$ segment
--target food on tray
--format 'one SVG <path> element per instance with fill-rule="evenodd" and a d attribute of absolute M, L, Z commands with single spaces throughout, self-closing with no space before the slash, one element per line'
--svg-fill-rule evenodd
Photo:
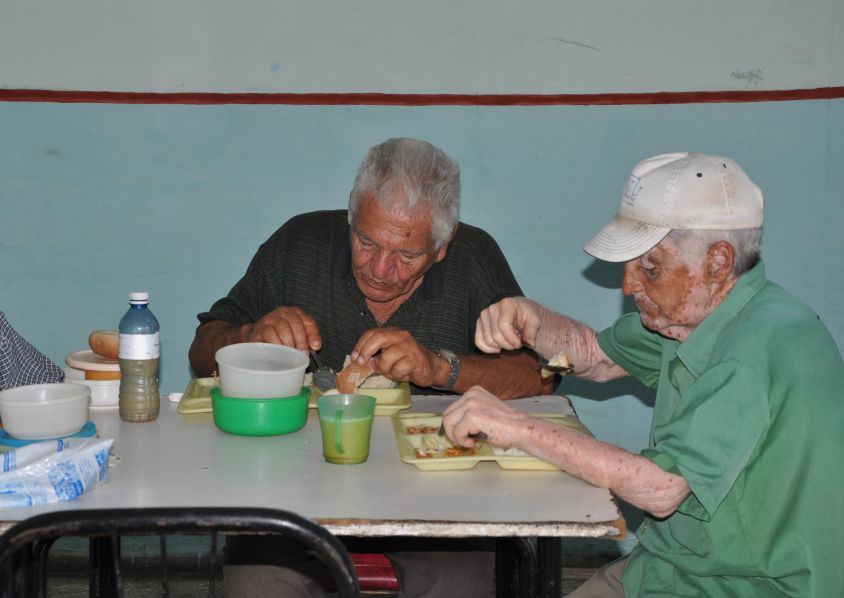
<path fill-rule="evenodd" d="M 437 434 L 439 429 L 436 425 L 420 424 L 406 427 L 406 432 L 410 435 L 426 434 L 421 439 L 420 445 L 415 448 L 415 453 L 418 458 L 433 458 L 448 457 L 471 456 L 477 453 L 477 447 L 466 448 L 458 447 L 453 445 L 446 439 Z"/>
<path fill-rule="evenodd" d="M 345 360 L 343 369 L 336 375 L 337 388 L 340 393 L 356 393 L 359 388 L 394 388 L 398 387 L 398 383 L 382 375 L 375 375 L 375 371 L 371 363 L 360 365 L 355 362 L 352 362 L 350 356 L 347 355 Z"/>
<path fill-rule="evenodd" d="M 424 436 L 419 447 L 414 448 L 417 458 L 430 458 L 470 456 L 476 454 L 476 447 L 466 448 L 453 446 L 446 440 L 441 441 L 439 437 L 435 436 Z"/>
<path fill-rule="evenodd" d="M 88 340 L 89 345 L 92 351 L 97 354 L 112 359 L 118 359 L 119 349 L 119 332 L 116 330 L 95 330 L 90 333 Z"/>
<path fill-rule="evenodd" d="M 492 450 L 496 456 L 514 456 L 525 457 L 532 456 L 527 453 L 515 447 L 505 449 L 497 447 L 491 445 Z"/>
<path fill-rule="evenodd" d="M 412 435 L 429 434 L 433 434 L 438 432 L 439 428 L 436 426 L 424 424 L 417 425 L 408 426 L 406 429 L 407 434 Z"/>

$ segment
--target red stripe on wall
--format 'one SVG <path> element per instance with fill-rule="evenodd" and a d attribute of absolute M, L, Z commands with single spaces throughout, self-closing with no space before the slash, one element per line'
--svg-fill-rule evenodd
<path fill-rule="evenodd" d="M 350 105 L 417 106 L 451 105 L 464 106 L 536 106 L 559 105 L 625 105 L 711 103 L 733 103 L 833 99 L 844 98 L 844 87 L 827 87 L 811 89 L 740 91 L 664 92 L 648 93 L 584 94 L 407 94 L 371 93 L 169 93 L 0 89 L 0 101 L 9 102 L 152 104 L 179 104 L 212 105 L 236 104 L 283 105 Z"/>

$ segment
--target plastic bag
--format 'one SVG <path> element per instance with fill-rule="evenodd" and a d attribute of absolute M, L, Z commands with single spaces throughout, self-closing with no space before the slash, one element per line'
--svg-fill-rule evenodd
<path fill-rule="evenodd" d="M 0 508 L 40 505 L 72 500 L 105 482 L 107 478 L 108 461 L 113 439 L 83 438 L 67 438 L 34 443 L 1 453 L 2 467 L 0 474 Z"/>

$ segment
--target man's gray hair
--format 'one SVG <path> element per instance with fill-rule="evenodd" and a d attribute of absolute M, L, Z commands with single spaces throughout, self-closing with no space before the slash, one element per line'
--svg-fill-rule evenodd
<path fill-rule="evenodd" d="M 748 271 L 761 260 L 762 227 L 759 228 L 725 230 L 673 229 L 668 236 L 680 249 L 688 262 L 702 259 L 708 249 L 715 243 L 722 240 L 728 242 L 734 249 L 735 254 L 734 258 L 733 273 L 738 277 Z"/>
<path fill-rule="evenodd" d="M 460 173 L 458 164 L 438 148 L 424 141 L 407 138 L 393 138 L 371 148 L 359 168 L 349 200 L 349 223 L 354 223 L 361 200 L 371 194 L 383 208 L 389 208 L 399 202 L 409 211 L 419 203 L 429 206 L 432 214 L 432 226 L 431 235 L 437 250 L 450 239 L 459 217 Z"/>

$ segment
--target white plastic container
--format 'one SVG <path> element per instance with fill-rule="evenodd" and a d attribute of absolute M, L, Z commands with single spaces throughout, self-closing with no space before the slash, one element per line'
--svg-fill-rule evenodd
<path fill-rule="evenodd" d="M 88 386 L 77 383 L 49 383 L 16 387 L 0 391 L 0 418 L 7 433 L 12 437 L 25 440 L 58 438 L 78 433 L 88 420 L 90 397 L 90 390 Z"/>
<path fill-rule="evenodd" d="M 216 354 L 221 393 L 226 397 L 263 399 L 295 396 L 301 392 L 309 359 L 303 352 L 291 347 L 267 343 L 239 343 L 220 348 Z"/>
<path fill-rule="evenodd" d="M 100 409 L 113 408 L 118 406 L 119 400 L 119 390 L 120 380 L 91 380 L 85 379 L 85 372 L 71 367 L 63 368 L 65 375 L 65 383 L 71 383 L 82 384 L 89 387 L 91 400 L 90 405 L 91 408 Z"/>

